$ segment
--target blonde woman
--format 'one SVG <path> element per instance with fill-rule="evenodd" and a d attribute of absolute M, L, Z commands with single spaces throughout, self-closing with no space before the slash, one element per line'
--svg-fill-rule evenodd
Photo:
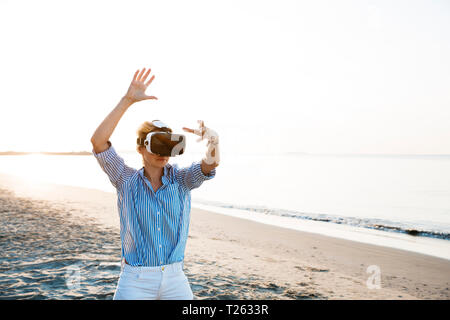
<path fill-rule="evenodd" d="M 184 168 L 169 164 L 169 157 L 184 153 L 183 135 L 175 135 L 167 125 L 160 121 L 145 122 L 139 127 L 136 147 L 143 160 L 143 167 L 138 170 L 127 166 L 122 158 L 116 152 L 109 139 L 122 116 L 134 103 L 144 100 L 158 99 L 154 96 L 149 96 L 144 93 L 155 77 L 154 75 L 146 82 L 151 70 L 144 69 L 136 71 L 126 94 L 96 130 L 91 139 L 93 153 L 101 167 L 117 191 L 122 251 L 122 266 L 119 281 L 113 299 L 193 299 L 193 294 L 183 269 L 185 248 L 188 236 L 191 204 L 191 190 L 198 187 L 205 181 L 213 178 L 219 162 L 219 142 L 217 133 L 200 123 L 199 129 L 182 128 L 187 132 L 193 133 L 208 141 L 208 149 L 204 158 L 188 167 Z"/>

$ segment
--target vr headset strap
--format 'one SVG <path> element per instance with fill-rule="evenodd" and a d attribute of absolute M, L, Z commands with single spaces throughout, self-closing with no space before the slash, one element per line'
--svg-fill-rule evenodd
<path fill-rule="evenodd" d="M 144 144 L 145 138 L 137 138 L 137 144 L 143 146 Z"/>

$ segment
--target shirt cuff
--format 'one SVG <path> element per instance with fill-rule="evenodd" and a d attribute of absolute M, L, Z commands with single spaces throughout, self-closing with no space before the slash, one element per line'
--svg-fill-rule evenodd
<path fill-rule="evenodd" d="M 93 148 L 92 151 L 92 152 L 95 157 L 101 162 L 103 163 L 107 163 L 113 159 L 117 154 L 115 150 L 110 141 L 107 142 L 109 146 L 105 151 L 98 153 L 97 154 Z"/>
<path fill-rule="evenodd" d="M 215 168 L 207 175 L 204 174 L 201 169 L 201 161 L 194 163 L 193 171 L 194 175 L 194 176 L 196 180 L 209 180 L 215 177 L 216 172 L 216 168 Z"/>

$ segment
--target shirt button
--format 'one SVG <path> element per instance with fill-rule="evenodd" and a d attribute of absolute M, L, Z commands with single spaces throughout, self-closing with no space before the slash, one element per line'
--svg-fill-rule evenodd
<path fill-rule="evenodd" d="M 160 213 L 158 210 L 157 214 L 159 215 Z"/>
<path fill-rule="evenodd" d="M 162 246 L 160 243 L 159 247 L 161 248 Z"/>
<path fill-rule="evenodd" d="M 158 231 L 160 231 L 160 228 L 158 226 Z"/>

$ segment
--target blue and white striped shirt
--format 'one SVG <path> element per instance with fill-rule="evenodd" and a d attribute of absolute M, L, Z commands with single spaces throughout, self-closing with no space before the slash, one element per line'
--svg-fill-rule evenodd
<path fill-rule="evenodd" d="M 215 175 L 215 168 L 207 177 L 201 170 L 200 161 L 192 163 L 190 167 L 180 168 L 176 165 L 166 164 L 162 178 L 162 185 L 155 193 L 148 179 L 144 175 L 144 167 L 137 170 L 126 165 L 121 157 L 117 153 L 109 140 L 109 148 L 101 153 L 92 152 L 103 170 L 108 176 L 111 182 L 117 191 L 120 222 L 120 232 L 122 247 L 122 255 L 130 266 L 158 266 L 178 262 L 183 260 L 188 235 L 191 205 L 191 190 L 198 187 L 206 180 L 212 179 Z"/>

